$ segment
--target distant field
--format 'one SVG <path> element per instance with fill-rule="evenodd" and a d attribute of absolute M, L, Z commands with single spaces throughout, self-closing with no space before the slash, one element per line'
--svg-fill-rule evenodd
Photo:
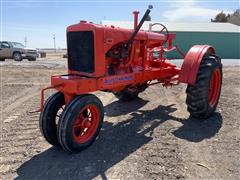
<path fill-rule="evenodd" d="M 46 58 L 40 58 L 42 59 L 55 60 L 64 59 L 63 56 L 65 53 L 66 55 L 66 51 L 63 51 L 59 52 L 47 52 L 46 54 Z"/>

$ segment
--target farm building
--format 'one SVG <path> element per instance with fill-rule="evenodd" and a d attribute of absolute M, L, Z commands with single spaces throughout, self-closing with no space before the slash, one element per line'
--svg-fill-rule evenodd
<path fill-rule="evenodd" d="M 212 22 L 206 23 L 171 23 L 162 23 L 168 28 L 169 32 L 178 34 L 174 44 L 179 45 L 179 48 L 185 53 L 195 44 L 208 44 L 214 46 L 218 55 L 222 58 L 229 59 L 240 59 L 240 27 L 229 23 L 210 23 Z M 133 28 L 133 22 L 125 21 L 102 21 L 102 25 L 112 25 L 116 27 L 129 28 Z M 168 58 L 182 58 L 176 51 L 172 53 L 168 54 Z M 149 23 L 157 23 L 155 22 L 145 22 L 142 28 L 143 29 L 148 31 Z M 161 26 L 154 26 L 152 31 L 158 31 Z"/>

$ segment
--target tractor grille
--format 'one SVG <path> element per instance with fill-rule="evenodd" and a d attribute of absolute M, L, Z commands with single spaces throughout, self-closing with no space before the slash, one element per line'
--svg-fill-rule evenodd
<path fill-rule="evenodd" d="M 68 58 L 68 66 L 70 70 L 76 71 L 89 73 L 93 73 L 94 71 L 94 35 L 92 31 L 81 31 L 77 32 L 68 32 L 67 35 Z"/>

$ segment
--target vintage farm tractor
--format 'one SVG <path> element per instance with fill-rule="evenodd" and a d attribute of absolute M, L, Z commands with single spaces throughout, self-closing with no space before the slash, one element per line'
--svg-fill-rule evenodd
<path fill-rule="evenodd" d="M 100 25 L 85 21 L 81 21 L 77 24 L 67 27 L 67 34 L 68 64 L 68 74 L 53 76 L 51 78 L 51 85 L 41 91 L 41 104 L 40 127 L 42 134 L 49 143 L 55 146 L 59 145 L 65 150 L 71 152 L 78 152 L 86 148 L 93 143 L 99 133 L 103 123 L 104 113 L 104 109 L 100 100 L 94 95 L 88 93 L 96 91 L 104 91 L 114 93 L 116 97 L 122 100 L 129 101 L 137 98 L 138 94 L 146 89 L 148 86 L 160 83 L 164 86 L 178 85 L 180 83 L 185 83 L 188 85 L 186 90 L 187 96 L 186 103 L 190 116 L 199 119 L 204 119 L 209 117 L 215 110 L 220 96 L 222 80 L 222 66 L 220 58 L 216 54 L 214 48 L 208 45 L 196 45 L 191 48 L 185 56 L 176 46 L 173 46 L 173 41 L 177 35 L 169 33 L 166 27 L 161 24 L 151 24 L 148 31 L 139 30 L 152 9 L 150 5 L 139 23 L 138 22 L 138 12 L 134 11 L 134 29 L 125 29 L 117 27 Z M 183 56 L 184 60 L 180 69 L 174 64 L 169 63 L 170 60 L 166 59 L 165 53 L 176 49 Z M 44 91 L 51 88 L 55 88 L 58 92 L 54 94 L 44 103 Z M 153 26 L 161 26 L 159 31 L 152 31 Z M 152 54 L 158 52 L 157 57 Z"/>

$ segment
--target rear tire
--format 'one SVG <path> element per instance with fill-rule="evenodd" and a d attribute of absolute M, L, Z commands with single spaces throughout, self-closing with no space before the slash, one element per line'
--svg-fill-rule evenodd
<path fill-rule="evenodd" d="M 137 98 L 138 98 L 139 91 L 138 93 L 137 89 L 136 91 L 132 91 L 127 88 L 121 91 L 117 92 L 114 93 L 115 97 L 116 97 L 121 100 L 124 101 L 131 101 Z"/>
<path fill-rule="evenodd" d="M 23 57 L 22 59 L 22 56 L 20 52 L 15 52 L 13 55 L 13 59 L 16 61 L 22 61 Z"/>
<path fill-rule="evenodd" d="M 143 92 L 148 86 L 147 83 L 144 83 L 144 84 L 132 87 L 128 87 L 121 91 L 117 92 L 114 93 L 115 97 L 123 101 L 131 101 L 138 98 L 139 93 Z"/>
<path fill-rule="evenodd" d="M 102 104 L 100 100 L 95 96 L 90 94 L 86 94 L 88 95 L 79 96 L 73 99 L 67 106 L 64 110 L 59 122 L 58 131 L 58 139 L 63 149 L 69 152 L 75 153 L 83 150 L 90 146 L 94 142 L 98 135 L 102 126 L 104 115 L 104 109 Z"/>
<path fill-rule="evenodd" d="M 190 114 L 190 116 L 199 119 L 205 119 L 209 117 L 216 109 L 221 92 L 222 80 L 222 66 L 221 62 L 219 58 L 212 56 L 208 56 L 210 57 L 204 57 L 201 62 L 196 79 L 196 84 L 194 85 L 188 85 L 187 90 L 186 88 L 187 97 L 186 101 L 187 107 L 187 109 Z"/>
<path fill-rule="evenodd" d="M 58 124 L 57 120 L 59 120 L 60 114 L 62 112 L 58 112 L 62 110 L 65 103 L 64 96 L 61 92 L 58 92 L 49 97 L 44 105 L 43 111 L 41 112 L 39 124 L 41 132 L 44 137 L 47 141 L 49 143 L 55 146 L 60 144 L 59 143 L 57 137 L 57 128 Z"/>

